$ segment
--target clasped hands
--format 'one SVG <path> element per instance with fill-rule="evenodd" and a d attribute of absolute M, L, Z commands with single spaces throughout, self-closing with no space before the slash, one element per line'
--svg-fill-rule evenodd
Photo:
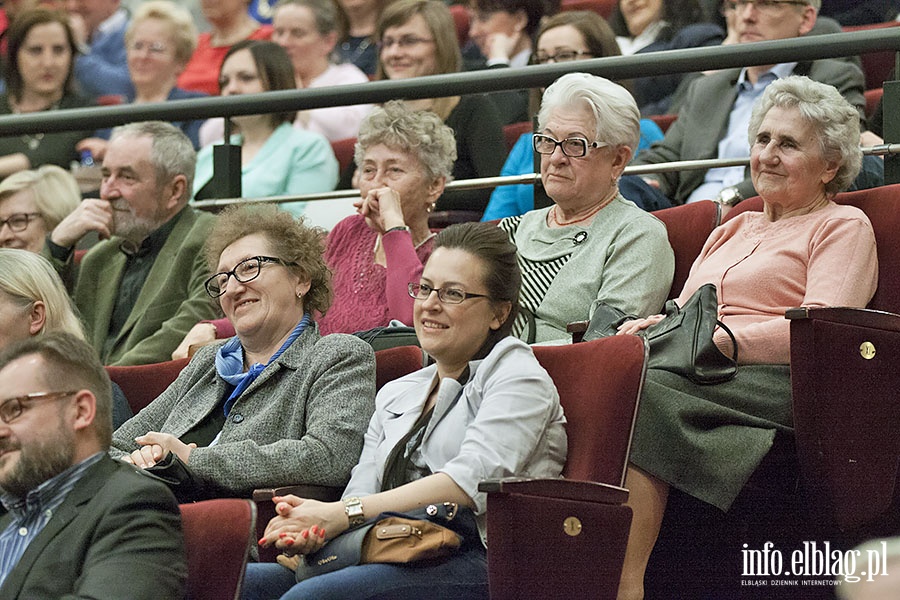
<path fill-rule="evenodd" d="M 271 519 L 266 528 L 264 536 L 258 540 L 258 545 L 262 547 L 274 546 L 289 556 L 310 554 L 321 548 L 327 540 L 334 538 L 348 528 L 348 520 L 342 502 L 325 502 L 309 499 L 303 499 L 293 495 L 274 497 L 276 516 Z"/>
<path fill-rule="evenodd" d="M 381 234 L 391 228 L 405 225 L 401 204 L 400 194 L 388 187 L 383 187 L 372 190 L 364 197 L 354 202 L 354 206 L 359 214 L 364 217 L 368 226 L 374 231 Z"/>
<path fill-rule="evenodd" d="M 198 446 L 194 443 L 186 444 L 173 435 L 151 431 L 144 435 L 136 437 L 135 441 L 142 447 L 123 457 L 120 459 L 143 469 L 151 467 L 161 461 L 171 452 L 178 456 L 184 463 L 188 463 L 191 451 Z"/>

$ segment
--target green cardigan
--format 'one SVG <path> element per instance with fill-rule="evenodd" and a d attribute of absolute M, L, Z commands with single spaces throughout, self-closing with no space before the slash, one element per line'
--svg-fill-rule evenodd
<path fill-rule="evenodd" d="M 119 250 L 120 238 L 114 238 L 99 243 L 86 253 L 78 270 L 73 299 L 81 315 L 89 340 L 107 365 L 134 365 L 161 362 L 171 359 L 171 354 L 193 325 L 201 320 L 217 317 L 217 307 L 204 290 L 204 282 L 209 276 L 202 249 L 214 221 L 212 215 L 187 207 L 175 216 L 176 223 L 152 267 L 132 311 L 108 354 L 103 353 L 118 288 L 126 262 L 126 256 Z M 70 260 L 68 264 L 56 263 L 57 268 L 64 271 L 74 268 Z"/>

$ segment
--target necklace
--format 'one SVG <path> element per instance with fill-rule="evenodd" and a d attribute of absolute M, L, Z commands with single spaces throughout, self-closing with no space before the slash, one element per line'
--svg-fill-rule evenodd
<path fill-rule="evenodd" d="M 554 205 L 549 214 L 550 221 L 558 227 L 567 226 L 582 222 L 594 216 L 602 209 L 612 202 L 618 193 L 617 187 L 614 187 L 610 195 L 604 199 L 595 207 L 583 216 L 567 221 L 562 221 L 557 218 L 558 205 Z"/>
<path fill-rule="evenodd" d="M 35 134 L 25 134 L 21 136 L 21 139 L 32 153 L 38 149 L 45 135 L 44 133 L 37 133 Z M 15 102 L 10 97 L 9 104 L 12 114 L 21 114 L 26 111 L 21 110 L 19 103 Z M 57 101 L 44 108 L 34 111 L 27 111 L 28 112 L 40 112 L 50 110 L 55 110 L 59 108 L 59 101 Z"/>

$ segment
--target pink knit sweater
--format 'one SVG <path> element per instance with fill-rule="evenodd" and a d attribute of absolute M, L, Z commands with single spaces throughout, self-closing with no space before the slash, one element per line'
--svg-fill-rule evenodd
<path fill-rule="evenodd" d="M 703 283 L 714 283 L 718 289 L 719 317 L 734 333 L 738 346 L 739 363 L 789 364 L 789 321 L 784 318 L 786 309 L 801 306 L 833 306 L 866 307 L 876 288 L 878 269 L 874 234 L 867 216 L 858 208 L 831 203 L 824 208 L 808 214 L 771 222 L 760 212 L 744 212 L 713 231 L 694 264 L 677 303 L 682 306 Z M 732 349 L 731 341 L 722 330 L 715 334 L 715 343 L 728 355 Z"/>
<path fill-rule="evenodd" d="M 322 333 L 350 333 L 388 324 L 391 319 L 412 325 L 413 300 L 407 293 L 408 282 L 418 282 L 424 263 L 430 255 L 433 247 L 433 237 L 415 249 L 410 233 L 405 231 L 395 231 L 385 234 L 382 238 L 387 264 L 386 268 L 373 263 L 377 234 L 367 226 L 362 215 L 353 215 L 339 222 L 329 234 L 326 243 L 325 261 L 333 271 L 334 303 L 325 316 L 318 320 Z"/>

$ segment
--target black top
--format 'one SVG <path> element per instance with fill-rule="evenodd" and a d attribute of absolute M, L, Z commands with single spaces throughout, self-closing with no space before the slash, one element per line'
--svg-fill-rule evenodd
<path fill-rule="evenodd" d="M 69 170 L 70 162 L 79 160 L 79 155 L 75 148 L 76 143 L 83 139 L 93 135 L 93 130 L 79 130 L 53 133 L 0 137 L 0 156 L 22 153 L 27 156 L 31 164 L 31 168 L 37 168 L 45 164 L 53 164 Z M 93 104 L 87 99 L 74 94 L 65 94 L 56 108 L 61 109 L 66 109 L 87 107 Z M 4 93 L 0 97 L 0 115 L 13 114 L 8 94 Z"/>

